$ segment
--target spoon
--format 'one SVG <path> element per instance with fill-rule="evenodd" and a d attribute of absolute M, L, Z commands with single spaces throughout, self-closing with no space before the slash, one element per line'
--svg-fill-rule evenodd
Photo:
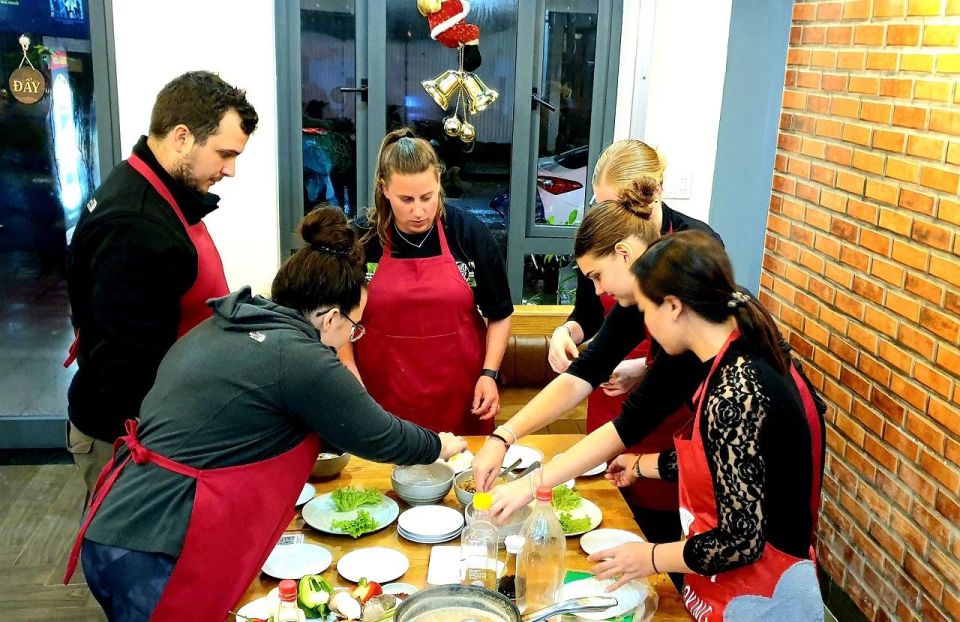
<path fill-rule="evenodd" d="M 526 468 L 522 470 L 519 474 L 511 475 L 510 479 L 506 480 L 512 482 L 525 476 L 532 472 L 536 469 L 541 467 L 541 461 L 535 461 L 530 465 Z M 505 476 L 504 479 L 508 479 Z"/>
<path fill-rule="evenodd" d="M 498 473 L 497 477 L 501 477 L 505 479 L 505 474 L 512 472 L 522 461 L 522 458 L 517 458 L 513 463 L 508 466 L 504 468 Z"/>

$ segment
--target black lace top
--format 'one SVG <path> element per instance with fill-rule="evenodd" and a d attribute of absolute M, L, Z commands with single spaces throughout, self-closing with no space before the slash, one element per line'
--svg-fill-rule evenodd
<path fill-rule="evenodd" d="M 814 521 L 810 511 L 810 494 L 814 461 L 811 452 L 811 436 L 799 394 L 789 373 L 782 375 L 764 359 L 744 350 L 742 340 L 737 340 L 729 349 L 710 383 L 700 425 L 716 499 L 718 527 L 688 538 L 684 550 L 684 561 L 694 572 L 708 576 L 757 561 L 767 543 L 792 556 L 808 558 Z M 663 479 L 677 480 L 676 451 L 661 453 L 659 467 Z M 822 455 L 815 468 L 822 469 Z"/>

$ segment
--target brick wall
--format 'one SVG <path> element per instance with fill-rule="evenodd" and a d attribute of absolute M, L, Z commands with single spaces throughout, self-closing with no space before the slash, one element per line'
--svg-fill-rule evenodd
<path fill-rule="evenodd" d="M 818 553 L 823 568 L 870 620 L 960 620 L 960 348 L 960 201 L 957 196 L 960 172 L 960 0 L 800 1 L 794 8 L 760 294 L 807 365 L 811 377 L 829 402 L 826 471 Z"/>

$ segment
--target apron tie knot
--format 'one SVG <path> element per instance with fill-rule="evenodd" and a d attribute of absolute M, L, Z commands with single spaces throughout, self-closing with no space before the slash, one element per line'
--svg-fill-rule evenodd
<path fill-rule="evenodd" d="M 133 461 L 140 466 L 150 461 L 150 451 L 141 444 L 137 438 L 138 422 L 136 419 L 128 419 L 125 423 L 125 428 L 128 434 L 120 439 L 125 443 Z"/>

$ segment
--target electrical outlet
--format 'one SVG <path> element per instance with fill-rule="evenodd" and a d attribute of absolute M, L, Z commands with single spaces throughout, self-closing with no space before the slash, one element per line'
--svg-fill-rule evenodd
<path fill-rule="evenodd" d="M 681 169 L 673 172 L 667 172 L 664 182 L 664 198 L 685 199 L 689 199 L 691 195 L 692 179 L 692 171 Z"/>

